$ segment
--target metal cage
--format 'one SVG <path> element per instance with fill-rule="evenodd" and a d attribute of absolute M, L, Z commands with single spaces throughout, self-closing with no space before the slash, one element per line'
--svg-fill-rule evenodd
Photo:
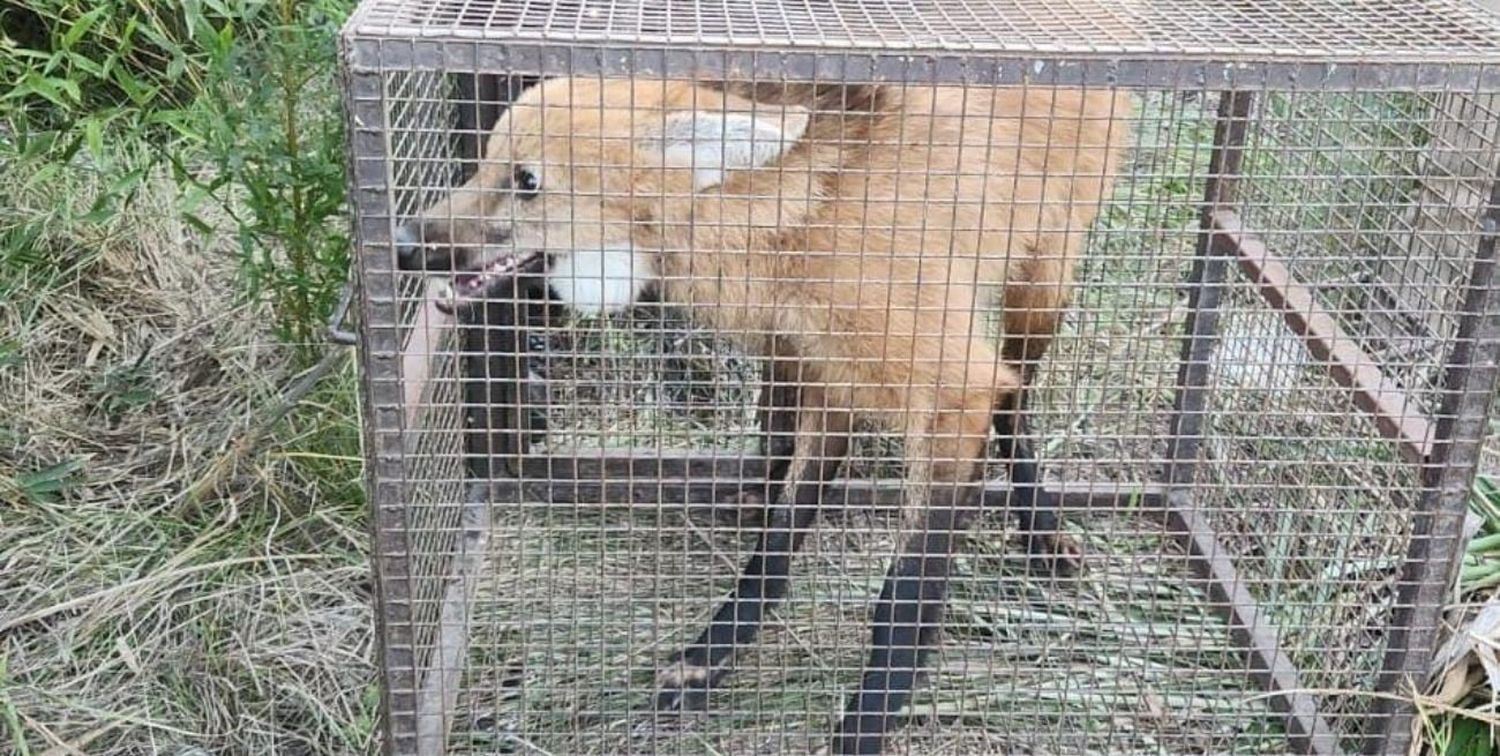
<path fill-rule="evenodd" d="M 729 2 L 366 0 L 345 27 L 341 44 L 349 128 L 385 744 L 390 753 L 804 752 L 822 748 L 861 672 L 884 575 L 914 515 L 907 492 L 921 465 L 888 426 L 856 423 L 846 465 L 818 491 L 819 520 L 792 561 L 789 591 L 696 713 L 660 710 L 658 673 L 710 621 L 775 512 L 766 487 L 779 455 L 778 396 L 810 402 L 763 333 L 724 333 L 726 301 L 685 301 L 672 293 L 740 290 L 666 281 L 625 312 L 595 318 L 557 306 L 560 255 L 583 261 L 584 214 L 628 205 L 631 245 L 645 233 L 638 176 L 625 197 L 545 196 L 540 205 L 569 219 L 510 220 L 533 176 L 516 173 L 525 136 L 553 152 L 540 184 L 590 172 L 646 171 L 636 164 L 585 165 L 587 120 L 535 119 L 544 133 L 520 134 L 523 105 L 547 113 L 542 80 L 585 82 L 685 82 L 695 91 L 742 92 L 754 111 L 819 90 L 886 92 L 919 125 L 957 98 L 991 103 L 984 123 L 1036 121 L 1048 144 L 977 142 L 1015 181 L 1064 188 L 1032 198 L 1041 208 L 1087 202 L 1078 186 L 1103 178 L 1110 187 L 1082 226 L 1006 229 L 1005 255 L 1022 254 L 1012 239 L 1079 238 L 1066 312 L 1029 376 L 1024 419 L 1060 530 L 1013 510 L 1025 483 L 992 444 L 978 515 L 949 562 L 942 640 L 884 745 L 888 752 L 1404 752 L 1414 730 L 1409 692 L 1424 685 L 1459 556 L 1468 496 L 1496 387 L 1500 306 L 1494 271 L 1500 189 L 1500 21 L 1460 0 Z M 397 265 L 408 222 L 426 212 L 454 235 L 484 230 L 473 255 L 545 225 L 546 270 L 500 275 L 451 314 L 439 305 L 462 278 Z M 1130 110 L 1108 114 L 1132 135 L 1120 160 L 1088 177 L 1053 141 L 1087 128 L 1045 125 L 1050 115 L 1000 112 L 998 93 L 1129 93 Z M 905 138 L 836 148 L 817 176 L 864 222 L 879 215 L 844 190 L 856 149 L 865 171 L 894 160 L 893 193 L 952 182 L 950 204 L 890 213 L 927 229 L 967 200 L 963 160 L 910 172 L 900 159 L 941 148 Z M 687 202 L 690 245 L 662 255 L 736 254 L 705 199 L 660 191 L 664 215 Z M 797 334 L 795 361 L 833 363 L 839 334 Z M 778 255 L 802 254 L 814 232 L 777 216 Z M 995 306 L 972 343 L 1012 336 L 1005 305 Z M 688 142 L 694 160 L 731 160 L 730 144 Z M 745 172 L 767 175 L 793 162 L 794 144 Z M 1038 534 L 1082 552 L 1027 555 Z M 451 199 L 466 181 L 470 195 L 505 195 L 461 208 Z M 859 299 L 860 281 L 840 281 L 834 299 Z"/>

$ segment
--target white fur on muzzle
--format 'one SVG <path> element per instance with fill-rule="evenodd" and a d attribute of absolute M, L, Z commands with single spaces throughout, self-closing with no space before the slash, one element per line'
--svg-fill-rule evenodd
<path fill-rule="evenodd" d="M 582 314 L 592 316 L 623 311 L 636 302 L 657 276 L 652 257 L 629 249 L 603 249 L 599 250 L 572 251 L 558 256 L 547 272 L 547 281 L 554 294 L 569 308 Z"/>

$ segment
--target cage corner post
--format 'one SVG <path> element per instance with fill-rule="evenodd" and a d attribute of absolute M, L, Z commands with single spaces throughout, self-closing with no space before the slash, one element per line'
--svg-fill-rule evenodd
<path fill-rule="evenodd" d="M 353 209 L 352 238 L 359 334 L 360 388 L 364 405 L 371 409 L 362 432 L 369 459 L 364 469 L 370 510 L 369 528 L 372 540 L 371 565 L 376 611 L 374 616 L 376 664 L 385 681 L 381 686 L 382 752 L 393 755 L 413 752 L 419 715 L 416 697 L 418 682 L 410 535 L 403 504 L 407 478 L 400 368 L 399 306 L 391 231 L 394 220 L 393 188 L 385 167 L 390 157 L 382 133 L 387 128 L 384 81 L 378 67 L 378 44 L 345 35 L 340 38 L 340 65 L 344 91 L 348 188 Z"/>
<path fill-rule="evenodd" d="M 1457 333 L 1444 367 L 1443 394 L 1431 455 L 1422 469 L 1424 493 L 1412 527 L 1411 541 L 1399 573 L 1395 609 L 1390 622 L 1386 652 L 1376 689 L 1383 694 L 1374 705 L 1364 748 L 1366 753 L 1406 753 L 1413 737 L 1414 713 L 1412 704 L 1399 698 L 1408 692 L 1402 686 L 1425 681 L 1437 646 L 1444 603 L 1463 553 L 1460 540 L 1471 487 L 1500 376 L 1500 278 L 1496 276 L 1497 248 L 1500 244 L 1500 169 L 1498 165 L 1486 207 L 1481 216 L 1476 253 L 1468 276 Z"/>
<path fill-rule="evenodd" d="M 1223 212 L 1233 213 L 1249 125 L 1257 98 L 1250 89 L 1232 88 L 1220 92 L 1210 164 L 1205 183 L 1195 259 L 1188 282 L 1190 287 L 1187 320 L 1184 324 L 1177 387 L 1169 433 L 1165 477 L 1167 526 L 1188 554 L 1192 571 L 1204 582 L 1213 609 L 1225 617 L 1234 645 L 1246 654 L 1250 676 L 1271 693 L 1270 706 L 1284 718 L 1289 744 L 1301 753 L 1340 754 L 1337 735 L 1319 711 L 1316 698 L 1302 688 L 1299 671 L 1281 648 L 1273 623 L 1246 586 L 1214 526 L 1199 509 L 1194 495 L 1210 387 L 1210 364 L 1218 335 L 1220 306 L 1231 263 L 1239 254 L 1235 240 L 1220 232 L 1216 219 Z"/>

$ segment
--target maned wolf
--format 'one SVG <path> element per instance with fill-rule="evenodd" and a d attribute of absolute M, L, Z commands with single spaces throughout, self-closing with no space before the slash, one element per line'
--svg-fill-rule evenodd
<path fill-rule="evenodd" d="M 583 314 L 624 310 L 652 287 L 696 322 L 767 356 L 791 389 L 792 460 L 755 553 L 708 628 L 660 674 L 659 707 L 701 705 L 709 688 L 726 672 L 736 646 L 751 642 L 766 611 L 787 589 L 790 558 L 813 521 L 822 491 L 847 453 L 852 423 L 871 420 L 903 435 L 906 478 L 902 546 L 874 610 L 872 647 L 859 690 L 851 696 L 833 744 L 838 753 L 878 753 L 939 631 L 954 540 L 976 512 L 989 426 L 995 422 L 1020 497 L 1035 497 L 1038 470 L 1017 428 L 1023 379 L 1015 366 L 1042 354 L 1070 297 L 1073 266 L 1128 142 L 1129 96 L 1121 92 L 1044 88 L 850 88 L 835 108 L 818 96 L 662 80 L 564 78 L 544 82 L 522 94 L 496 124 L 479 172 L 398 234 L 400 262 L 405 269 L 452 270 L 449 307 L 482 295 L 497 278 L 541 267 L 556 298 Z M 985 312 L 999 303 L 1007 339 L 1003 357 L 986 334 Z"/>

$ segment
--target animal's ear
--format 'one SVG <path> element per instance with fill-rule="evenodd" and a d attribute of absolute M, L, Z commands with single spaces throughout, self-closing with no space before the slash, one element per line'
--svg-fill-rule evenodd
<path fill-rule="evenodd" d="M 809 111 L 800 107 L 779 108 L 767 106 L 753 112 L 743 111 L 714 112 L 708 111 L 686 111 L 667 114 L 658 132 L 647 138 L 647 150 L 659 152 L 666 167 L 693 168 L 695 189 L 699 191 L 721 184 L 727 171 L 760 168 L 781 157 L 803 136 L 810 119 Z"/>

